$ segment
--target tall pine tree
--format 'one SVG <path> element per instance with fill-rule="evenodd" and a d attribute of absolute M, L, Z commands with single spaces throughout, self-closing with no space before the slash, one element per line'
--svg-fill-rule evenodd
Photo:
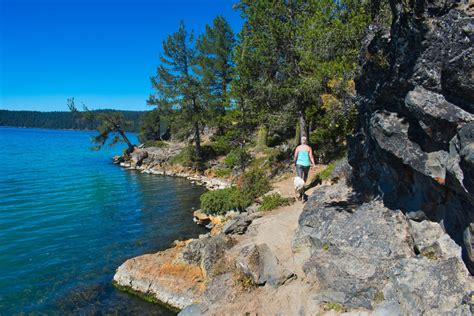
<path fill-rule="evenodd" d="M 227 21 L 221 16 L 217 16 L 214 20 L 212 26 L 206 25 L 205 33 L 199 37 L 197 44 L 199 64 L 199 73 L 201 77 L 201 81 L 207 93 L 206 97 L 209 105 L 210 123 L 216 127 L 221 134 L 226 126 L 224 119 L 225 113 L 230 104 L 229 91 L 230 84 L 233 78 L 233 71 L 232 52 L 235 45 L 235 39 L 233 31 Z"/>
<path fill-rule="evenodd" d="M 156 106 L 164 112 L 170 112 L 175 114 L 171 123 L 185 135 L 193 135 L 196 157 L 199 163 L 202 159 L 201 142 L 201 129 L 203 124 L 206 105 L 203 93 L 203 88 L 196 71 L 198 63 L 193 34 L 186 31 L 185 24 L 181 22 L 177 31 L 166 39 L 163 43 L 163 53 L 160 58 L 161 63 L 158 67 L 156 76 L 151 78 L 152 84 L 156 93 L 149 98 L 148 103 Z"/>

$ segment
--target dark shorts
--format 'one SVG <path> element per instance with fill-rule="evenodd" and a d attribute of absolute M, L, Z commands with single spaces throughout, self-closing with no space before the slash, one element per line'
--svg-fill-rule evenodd
<path fill-rule="evenodd" d="M 297 163 L 296 167 L 297 175 L 301 178 L 306 182 L 308 175 L 310 167 L 311 166 L 306 166 L 298 165 Z"/>

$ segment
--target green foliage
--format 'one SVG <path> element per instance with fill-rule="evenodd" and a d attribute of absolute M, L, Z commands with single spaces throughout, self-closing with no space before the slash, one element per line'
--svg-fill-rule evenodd
<path fill-rule="evenodd" d="M 259 169 L 251 169 L 246 172 L 240 177 L 238 186 L 242 191 L 247 196 L 252 199 L 261 196 L 269 191 L 271 187 L 269 179 L 267 175 L 263 170 Z"/>
<path fill-rule="evenodd" d="M 238 271 L 235 277 L 234 284 L 236 286 L 244 290 L 245 291 L 250 291 L 258 286 L 250 275 L 245 274 L 243 271 L 239 270 Z"/>
<path fill-rule="evenodd" d="M 169 145 L 165 142 L 160 140 L 148 140 L 144 142 L 144 147 L 156 147 L 161 148 L 166 147 Z"/>
<path fill-rule="evenodd" d="M 220 168 L 215 170 L 215 175 L 218 177 L 224 178 L 228 177 L 232 174 L 232 170 L 227 168 Z"/>
<path fill-rule="evenodd" d="M 196 159 L 195 155 L 195 151 L 193 147 L 191 146 L 187 146 L 181 150 L 177 155 L 173 156 L 170 160 L 171 164 L 184 166 L 187 167 L 191 167 Z"/>
<path fill-rule="evenodd" d="M 231 137 L 229 137 L 229 133 L 227 133 L 223 135 L 214 136 L 210 145 L 216 154 L 217 155 L 225 155 L 229 153 L 234 147 L 232 143 Z"/>
<path fill-rule="evenodd" d="M 236 148 L 232 150 L 231 150 L 229 154 L 225 157 L 224 164 L 225 162 L 226 167 L 230 168 L 241 167 L 246 166 L 249 161 L 251 157 L 245 148 Z"/>
<path fill-rule="evenodd" d="M 269 211 L 277 208 L 281 206 L 286 206 L 291 204 L 292 199 L 288 198 L 283 198 L 280 194 L 276 193 L 275 193 L 263 196 L 261 205 L 259 206 L 258 211 Z"/>
<path fill-rule="evenodd" d="M 163 52 L 160 58 L 161 63 L 158 67 L 156 76 L 151 78 L 152 84 L 155 91 L 154 95 L 150 96 L 148 104 L 157 106 L 163 113 L 167 113 L 168 119 L 174 129 L 180 131 L 184 136 L 193 135 L 193 139 L 195 146 L 195 155 L 198 162 L 201 160 L 201 138 L 200 131 L 205 117 L 206 105 L 204 98 L 203 89 L 198 74 L 195 70 L 199 66 L 196 51 L 193 33 L 187 31 L 183 22 L 181 22 L 177 31 L 168 37 L 163 43 Z"/>
<path fill-rule="evenodd" d="M 379 290 L 374 293 L 374 295 L 373 300 L 375 304 L 378 304 L 384 301 L 385 299 L 384 295 L 382 291 Z"/>
<path fill-rule="evenodd" d="M 333 171 L 335 166 L 335 162 L 333 162 L 328 165 L 327 165 L 325 169 L 318 173 L 318 177 L 319 176 L 321 180 L 325 180 L 329 179 L 330 176 Z"/>
<path fill-rule="evenodd" d="M 212 25 L 206 25 L 206 29 L 204 34 L 200 36 L 197 42 L 198 61 L 199 67 L 197 71 L 200 77 L 203 88 L 207 104 L 208 118 L 207 123 L 211 126 L 217 127 L 221 133 L 226 129 L 225 111 L 230 105 L 229 89 L 233 76 L 233 70 L 232 53 L 235 43 L 234 33 L 226 20 L 221 16 L 217 16 L 214 20 Z"/>
<path fill-rule="evenodd" d="M 173 164 L 191 168 L 203 167 L 205 162 L 211 159 L 215 158 L 216 155 L 211 145 L 206 145 L 200 146 L 201 157 L 199 158 L 196 152 L 196 147 L 189 145 L 182 149 L 180 153 L 171 158 L 170 161 Z"/>
<path fill-rule="evenodd" d="M 115 111 L 104 111 L 98 112 L 91 111 L 84 105 L 84 111 L 80 112 L 76 109 L 74 98 L 70 98 L 68 101 L 68 107 L 72 113 L 82 120 L 87 121 L 96 122 L 98 134 L 92 137 L 92 142 L 96 145 L 91 149 L 98 150 L 108 142 L 109 146 L 112 146 L 119 142 L 123 142 L 127 144 L 128 147 L 126 153 L 129 153 L 133 151 L 134 147 L 126 135 L 125 131 L 130 128 L 132 122 L 125 120 L 124 116 L 121 112 Z"/>
<path fill-rule="evenodd" d="M 341 313 L 345 311 L 345 309 L 342 304 L 335 302 L 327 302 L 323 304 L 323 308 L 325 311 L 329 311 L 332 310 L 336 312 Z"/>
<path fill-rule="evenodd" d="M 158 109 L 156 109 L 151 111 L 145 112 L 142 116 L 140 123 L 140 128 L 138 136 L 140 142 L 145 143 L 148 141 L 154 141 L 161 140 L 161 129 L 160 114 Z"/>
<path fill-rule="evenodd" d="M 363 37 L 369 23 L 375 20 L 386 25 L 389 9 L 387 4 L 379 1 L 359 0 L 282 1 L 272 2 L 260 0 L 241 0 L 235 6 L 245 21 L 236 41 L 232 30 L 224 18 L 218 16 L 195 41 L 193 35 L 185 30 L 184 24 L 163 43 L 163 52 L 156 76 L 151 79 L 156 92 L 147 102 L 160 108 L 161 118 L 167 118 L 173 137 L 183 140 L 192 136 L 195 145 L 194 154 L 183 157 L 182 161 L 193 161 L 193 165 L 203 165 L 207 157 L 228 155 L 227 167 L 235 167 L 243 157 L 232 149 L 255 144 L 257 151 L 264 152 L 267 147 L 283 143 L 296 136 L 297 143 L 300 135 L 308 135 L 310 143 L 316 147 L 316 156 L 324 162 L 328 162 L 341 155 L 346 145 L 346 137 L 352 133 L 356 112 L 354 104 L 355 94 L 354 79 L 357 74 L 358 56 Z M 201 148 L 201 132 L 206 125 L 216 132 L 208 151 Z M 255 160 L 254 164 L 264 164 L 265 171 L 275 172 L 278 164 L 273 163 L 283 157 L 273 156 Z M 387 59 L 383 56 L 370 56 L 385 68 Z"/>
<path fill-rule="evenodd" d="M 229 211 L 233 210 L 238 211 L 242 211 L 251 204 L 251 200 L 241 191 L 237 188 L 233 187 L 234 188 L 230 188 L 212 191 L 207 192 L 202 195 L 200 199 L 201 203 L 201 209 L 205 214 L 220 215 L 224 214 Z"/>

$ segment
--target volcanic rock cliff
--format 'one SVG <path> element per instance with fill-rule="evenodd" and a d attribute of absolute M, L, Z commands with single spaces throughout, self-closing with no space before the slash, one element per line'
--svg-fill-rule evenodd
<path fill-rule="evenodd" d="M 463 258 L 471 272 L 474 273 L 474 97 L 474 5 L 471 1 L 449 0 L 411 1 L 391 0 L 393 20 L 390 30 L 373 25 L 363 47 L 360 62 L 362 69 L 361 75 L 356 81 L 358 96 L 358 127 L 356 135 L 350 142 L 349 161 L 353 168 L 353 183 L 355 189 L 363 199 L 368 200 L 376 196 L 381 196 L 385 205 L 391 209 L 399 209 L 409 217 L 419 221 L 425 219 L 438 222 L 463 250 Z"/>

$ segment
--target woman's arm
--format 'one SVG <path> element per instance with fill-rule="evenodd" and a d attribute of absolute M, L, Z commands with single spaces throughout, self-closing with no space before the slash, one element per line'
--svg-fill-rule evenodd
<path fill-rule="evenodd" d="M 315 162 L 313 154 L 313 151 L 311 147 L 310 148 L 309 152 L 310 154 L 310 158 L 311 162 L 313 165 L 314 166 L 316 165 Z"/>
<path fill-rule="evenodd" d="M 294 155 L 294 164 L 296 164 L 297 160 L 297 158 L 300 146 L 296 147 Z"/>

